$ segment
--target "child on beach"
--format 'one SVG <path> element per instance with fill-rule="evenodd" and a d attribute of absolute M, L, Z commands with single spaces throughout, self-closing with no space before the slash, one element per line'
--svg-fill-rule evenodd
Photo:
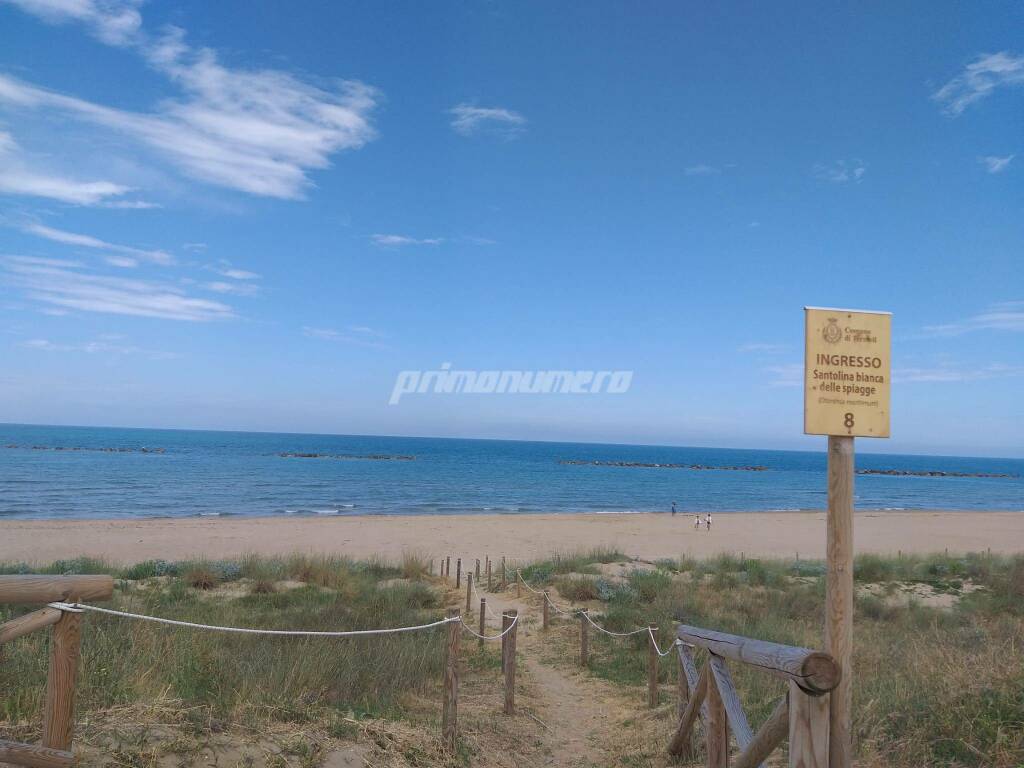
<path fill-rule="evenodd" d="M 701 518 L 699 514 L 696 514 L 694 520 L 694 529 L 699 531 L 701 523 Z"/>
<path fill-rule="evenodd" d="M 712 524 L 711 514 L 710 511 L 707 515 L 705 520 L 706 524 L 706 529 L 709 533 L 710 532 Z"/>
<path fill-rule="evenodd" d="M 675 516 L 677 512 L 676 503 L 677 502 L 673 501 L 671 507 L 671 513 L 674 517 Z"/>

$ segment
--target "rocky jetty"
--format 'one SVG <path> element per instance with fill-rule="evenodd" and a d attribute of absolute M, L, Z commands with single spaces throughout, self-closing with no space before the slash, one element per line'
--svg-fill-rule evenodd
<path fill-rule="evenodd" d="M 1019 478 L 1018 474 L 998 473 L 972 473 L 932 470 L 934 471 L 921 471 L 890 469 L 858 469 L 855 474 L 862 475 L 911 476 L 918 477 L 943 477 L 966 478 Z"/>
<path fill-rule="evenodd" d="M 340 460 L 364 460 L 387 461 L 411 461 L 417 457 L 410 455 L 397 455 L 377 454 L 363 455 L 341 454 L 313 453 L 295 452 L 281 452 L 276 455 L 283 458 L 331 459 Z"/>
<path fill-rule="evenodd" d="M 767 471 L 768 467 L 760 465 L 719 466 L 696 464 L 668 463 L 655 463 L 622 461 L 574 460 L 560 460 L 558 464 L 570 465 L 607 466 L 633 468 L 659 468 L 728 471 L 750 471 L 754 472 Z"/>

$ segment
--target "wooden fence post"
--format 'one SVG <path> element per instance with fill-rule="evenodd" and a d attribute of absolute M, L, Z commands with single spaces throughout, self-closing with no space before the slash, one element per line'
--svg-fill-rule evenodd
<path fill-rule="evenodd" d="M 447 555 L 445 563 L 445 577 L 450 577 L 450 564 L 451 558 Z"/>
<path fill-rule="evenodd" d="M 458 662 L 461 628 L 459 621 L 451 621 L 448 625 L 447 639 L 445 647 L 444 686 L 444 695 L 442 717 L 442 736 L 445 747 L 450 750 L 454 750 L 457 736 Z M 457 609 L 450 609 L 447 616 L 451 619 L 459 619 L 459 613 Z"/>
<path fill-rule="evenodd" d="M 480 601 L 479 622 L 479 630 L 478 634 L 482 636 L 485 635 L 486 625 L 486 598 L 481 597 Z M 478 647 L 483 649 L 484 641 L 482 638 L 478 640 Z"/>
<path fill-rule="evenodd" d="M 53 626 L 46 689 L 42 742 L 43 747 L 66 751 L 71 751 L 74 725 L 74 709 L 75 689 L 80 648 L 81 630 L 81 614 L 65 611 L 61 617 Z"/>
<path fill-rule="evenodd" d="M 476 557 L 475 564 L 475 576 L 477 583 L 479 583 L 481 574 L 480 559 Z"/>
<path fill-rule="evenodd" d="M 689 689 L 689 683 L 683 663 L 682 659 L 678 654 L 674 654 L 678 657 L 677 672 L 677 717 L 681 718 L 685 711 L 687 706 L 690 692 Z"/>
<path fill-rule="evenodd" d="M 654 625 L 648 625 L 648 706 L 651 708 L 657 708 L 659 701 L 658 676 L 659 656 L 655 642 L 655 633 L 658 628 Z"/>
<path fill-rule="evenodd" d="M 503 591 L 507 586 L 507 582 L 506 559 L 503 555 L 501 566 L 501 582 L 500 587 Z"/>
<path fill-rule="evenodd" d="M 466 603 L 466 611 L 467 615 L 471 614 L 471 599 L 473 587 L 473 576 L 472 572 L 467 572 Z"/>
<path fill-rule="evenodd" d="M 507 613 L 511 629 L 506 636 L 507 642 L 504 647 L 503 653 L 505 677 L 505 689 L 504 714 L 511 715 L 515 713 L 515 699 L 514 695 L 516 666 L 516 638 L 518 626 L 517 619 L 517 610 L 511 608 Z"/>
<path fill-rule="evenodd" d="M 549 626 L 549 610 L 550 612 L 548 594 L 546 589 L 543 594 L 542 607 L 542 629 L 547 630 Z"/>
<path fill-rule="evenodd" d="M 794 682 L 790 680 L 789 689 L 789 764 L 791 768 L 829 768 L 829 707 L 831 694 L 814 697 L 808 695 Z"/>
<path fill-rule="evenodd" d="M 714 675 L 710 673 L 710 658 L 707 663 L 708 667 L 708 676 L 706 701 L 707 711 L 705 724 L 707 768 L 727 768 L 728 763 L 729 736 L 726 710 Z"/>
<path fill-rule="evenodd" d="M 581 611 L 580 616 L 580 663 L 581 667 L 587 667 L 589 662 L 588 624 L 587 611 Z"/>
<path fill-rule="evenodd" d="M 516 571 L 516 598 L 519 599 L 521 598 L 521 573 L 518 568 Z"/>
<path fill-rule="evenodd" d="M 456 589 L 459 589 L 461 585 L 461 575 L 462 571 L 461 564 L 461 558 L 457 559 L 456 583 L 455 585 Z"/>
<path fill-rule="evenodd" d="M 501 655 L 501 669 L 502 673 L 506 673 L 507 657 L 507 648 L 509 640 L 509 636 L 506 632 L 511 623 L 511 619 L 507 611 L 502 611 L 502 620 Z"/>
<path fill-rule="evenodd" d="M 487 591 L 492 591 L 492 574 L 491 563 L 489 558 L 487 558 L 486 566 L 487 586 Z"/>

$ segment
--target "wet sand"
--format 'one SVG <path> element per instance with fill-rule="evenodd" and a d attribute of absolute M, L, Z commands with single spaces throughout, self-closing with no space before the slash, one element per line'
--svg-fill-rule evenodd
<path fill-rule="evenodd" d="M 377 555 L 391 559 L 411 550 L 428 557 L 504 557 L 521 561 L 600 546 L 614 546 L 632 556 L 648 559 L 686 555 L 703 557 L 724 552 L 743 553 L 749 556 L 824 558 L 825 520 L 824 512 L 767 512 L 763 513 L 714 513 L 712 531 L 693 530 L 693 514 L 616 514 L 300 517 L 243 518 L 239 517 L 76 521 L 0 520 L 0 561 L 44 562 L 84 555 L 100 557 L 122 564 L 157 558 L 172 560 L 196 557 L 225 558 L 246 554 L 335 553 L 357 558 Z M 855 523 L 856 552 L 907 553 L 990 551 L 997 553 L 1024 552 L 1024 514 L 1011 512 L 918 511 L 908 512 L 858 511 Z"/>

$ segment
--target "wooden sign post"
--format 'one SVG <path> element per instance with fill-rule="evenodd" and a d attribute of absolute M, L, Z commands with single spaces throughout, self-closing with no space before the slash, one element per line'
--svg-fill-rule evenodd
<path fill-rule="evenodd" d="M 805 374 L 804 433 L 828 435 L 828 484 L 825 648 L 840 665 L 842 680 L 830 695 L 829 768 L 851 768 L 852 756 L 853 558 L 854 436 L 890 437 L 891 313 L 881 312 L 805 307 Z"/>

